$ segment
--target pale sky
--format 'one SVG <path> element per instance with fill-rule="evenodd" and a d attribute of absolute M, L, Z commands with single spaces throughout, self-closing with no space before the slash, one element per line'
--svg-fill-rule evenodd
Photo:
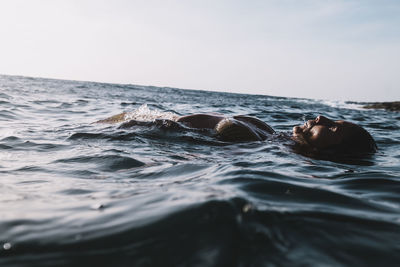
<path fill-rule="evenodd" d="M 28 76 L 145 85 L 164 86 L 181 88 L 335 100 L 376 101 L 389 101 L 400 100 L 400 1 L 394 0 L 359 1 L 301 0 L 200 0 L 196 1 L 184 0 L 140 0 L 0 0 L 0 74 L 23 75 Z"/>

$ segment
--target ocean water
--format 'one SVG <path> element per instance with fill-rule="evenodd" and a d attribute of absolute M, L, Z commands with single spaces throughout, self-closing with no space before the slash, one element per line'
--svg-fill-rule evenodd
<path fill-rule="evenodd" d="M 0 266 L 378 266 L 399 266 L 400 257 L 400 113 L 380 110 L 365 110 L 357 102 L 339 102 L 151 87 L 9 76 L 0 76 Z M 340 162 L 311 158 L 298 154 L 278 140 L 237 143 L 222 142 L 210 135 L 197 131 L 169 129 L 157 126 L 120 129 L 118 124 L 101 124 L 92 122 L 127 111 L 130 119 L 149 120 L 203 112 L 220 112 L 229 116 L 243 114 L 257 117 L 271 125 L 278 132 L 290 132 L 292 127 L 321 114 L 336 119 L 344 119 L 360 124 L 370 132 L 377 142 L 380 151 L 364 162 Z"/>

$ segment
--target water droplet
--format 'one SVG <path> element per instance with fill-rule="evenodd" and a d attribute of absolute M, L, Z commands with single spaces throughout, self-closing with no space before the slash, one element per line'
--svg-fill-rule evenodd
<path fill-rule="evenodd" d="M 302 117 L 303 122 L 305 123 L 307 120 L 306 121 L 306 116 L 305 113 Z"/>
<path fill-rule="evenodd" d="M 3 248 L 4 250 L 8 250 L 11 249 L 12 245 L 11 247 L 11 243 L 8 242 L 3 244 Z"/>
<path fill-rule="evenodd" d="M 98 203 L 91 206 L 91 208 L 95 210 L 101 210 L 105 208 L 105 205 L 100 203 Z"/>
<path fill-rule="evenodd" d="M 241 224 L 242 222 L 242 217 L 240 214 L 236 216 L 237 223 Z"/>
<path fill-rule="evenodd" d="M 248 204 L 244 205 L 242 209 L 243 213 L 246 213 L 250 211 L 253 207 L 251 204 Z"/>

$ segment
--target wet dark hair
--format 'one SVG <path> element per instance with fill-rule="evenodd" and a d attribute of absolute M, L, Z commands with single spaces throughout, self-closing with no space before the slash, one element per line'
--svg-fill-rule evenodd
<path fill-rule="evenodd" d="M 372 153 L 377 151 L 377 146 L 372 136 L 365 129 L 360 126 L 355 124 L 351 124 L 352 129 L 351 133 L 344 137 L 343 141 L 339 144 L 333 146 L 330 148 L 338 152 L 353 154 L 368 153 Z"/>

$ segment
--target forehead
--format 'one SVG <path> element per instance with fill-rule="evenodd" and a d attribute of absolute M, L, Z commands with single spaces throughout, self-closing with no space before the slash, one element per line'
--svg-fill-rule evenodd
<path fill-rule="evenodd" d="M 337 121 L 335 121 L 335 125 L 338 126 L 341 130 L 342 134 L 348 135 L 352 135 L 350 134 L 357 132 L 359 127 L 357 125 L 350 122 L 345 121 L 341 120 Z"/>
<path fill-rule="evenodd" d="M 337 120 L 336 122 L 335 120 L 335 124 L 339 126 L 350 127 L 354 127 L 355 125 L 355 124 L 345 121 L 341 120 Z"/>
<path fill-rule="evenodd" d="M 343 125 L 347 123 L 348 122 L 346 122 L 342 120 L 338 120 L 334 122 L 339 125 Z"/>

